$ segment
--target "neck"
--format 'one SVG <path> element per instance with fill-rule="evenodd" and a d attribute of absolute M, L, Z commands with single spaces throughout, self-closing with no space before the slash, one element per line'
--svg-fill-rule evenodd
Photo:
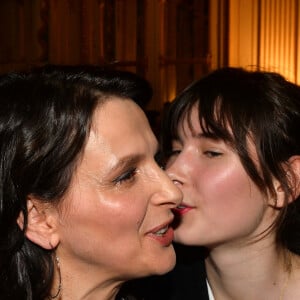
<path fill-rule="evenodd" d="M 285 285 L 286 279 L 289 273 L 286 266 L 285 255 L 275 247 L 275 244 L 268 239 L 263 239 L 252 244 L 231 246 L 225 246 L 217 247 L 211 250 L 209 255 L 205 261 L 208 279 L 216 299 L 241 299 L 245 300 L 256 299 L 277 299 Z"/>
<path fill-rule="evenodd" d="M 86 289 L 85 290 L 81 289 L 79 293 L 75 293 L 75 291 L 69 288 L 63 289 L 62 292 L 61 298 L 58 299 L 60 300 L 93 300 L 97 299 L 106 300 L 113 300 L 115 299 L 119 289 L 119 287 L 114 287 L 116 288 L 109 286 L 110 287 L 101 286 L 97 286 L 97 287 Z"/>
<path fill-rule="evenodd" d="M 93 300 L 97 299 L 106 300 L 114 300 L 123 282 L 119 280 L 113 280 L 114 277 L 109 275 L 107 272 L 99 273 L 98 269 L 91 266 L 88 268 L 84 267 L 81 265 L 77 267 L 73 265 L 70 267 L 67 263 L 67 266 L 62 259 L 61 262 L 61 290 L 56 300 Z M 55 295 L 57 293 L 59 284 L 57 272 L 56 269 L 51 295 Z"/>

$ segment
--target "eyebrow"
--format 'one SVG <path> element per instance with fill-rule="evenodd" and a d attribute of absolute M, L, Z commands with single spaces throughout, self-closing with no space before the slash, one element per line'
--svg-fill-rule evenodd
<path fill-rule="evenodd" d="M 116 163 L 116 164 L 111 167 L 110 172 L 113 172 L 119 169 L 121 169 L 125 167 L 137 164 L 139 162 L 144 159 L 146 155 L 144 154 L 130 154 L 128 155 L 123 157 L 119 159 Z M 154 156 L 161 150 L 160 145 L 159 143 L 156 143 L 155 147 Z"/>
<path fill-rule="evenodd" d="M 136 164 L 140 161 L 141 161 L 144 156 L 145 155 L 130 155 L 123 157 L 117 161 L 117 163 L 111 167 L 110 172 L 113 172 L 117 170 L 122 169 L 128 166 L 130 166 Z"/>

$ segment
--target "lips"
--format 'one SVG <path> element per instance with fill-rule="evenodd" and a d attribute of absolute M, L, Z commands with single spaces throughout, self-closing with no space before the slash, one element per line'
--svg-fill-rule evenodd
<path fill-rule="evenodd" d="M 163 246 L 168 246 L 172 243 L 174 235 L 173 228 L 169 226 L 172 223 L 173 219 L 173 218 L 167 222 L 156 227 L 152 229 L 148 232 L 145 234 L 149 237 L 155 240 L 161 244 Z"/>
<path fill-rule="evenodd" d="M 176 216 L 181 216 L 185 214 L 191 210 L 192 209 L 194 208 L 185 204 L 181 203 L 180 205 L 173 209 L 172 210 Z"/>

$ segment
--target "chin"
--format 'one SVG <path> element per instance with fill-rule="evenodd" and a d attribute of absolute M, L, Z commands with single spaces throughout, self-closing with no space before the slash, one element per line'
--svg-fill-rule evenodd
<path fill-rule="evenodd" d="M 179 231 L 175 231 L 174 238 L 174 240 L 176 243 L 190 246 L 201 246 L 201 244 L 197 237 L 196 237 L 192 235 L 188 235 L 186 231 L 185 231 L 177 230 Z"/>
<path fill-rule="evenodd" d="M 177 229 L 176 229 L 174 233 L 174 242 L 181 244 L 186 244 L 187 237 L 186 234 L 184 234 L 181 230 Z"/>
<path fill-rule="evenodd" d="M 157 256 L 159 257 L 156 261 L 151 263 L 150 265 L 151 269 L 150 273 L 147 275 L 145 276 L 152 275 L 162 275 L 170 271 L 175 267 L 176 261 L 176 257 L 174 249 L 173 248 L 169 250 L 171 251 L 166 251 L 163 255 Z"/>
<path fill-rule="evenodd" d="M 169 272 L 170 271 L 175 267 L 176 262 L 175 258 L 174 261 L 166 266 L 162 268 L 161 265 L 157 270 L 156 268 L 155 273 L 151 274 L 154 275 L 162 275 Z"/>

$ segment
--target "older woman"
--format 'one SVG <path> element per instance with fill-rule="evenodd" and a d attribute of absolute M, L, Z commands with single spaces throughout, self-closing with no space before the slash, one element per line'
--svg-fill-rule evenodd
<path fill-rule="evenodd" d="M 0 82 L 0 292 L 1 299 L 73 299 L 114 299 L 122 283 L 127 280 L 152 274 L 161 274 L 170 270 L 175 265 L 175 255 L 172 244 L 173 231 L 170 225 L 173 219 L 171 209 L 179 204 L 181 194 L 156 163 L 155 156 L 158 149 L 157 142 L 142 111 L 130 97 L 138 97 L 137 91 L 142 91 L 141 85 L 147 86 L 143 80 L 131 74 L 111 71 L 79 72 L 74 69 L 55 68 L 43 68 L 27 73 L 2 75 Z"/>

